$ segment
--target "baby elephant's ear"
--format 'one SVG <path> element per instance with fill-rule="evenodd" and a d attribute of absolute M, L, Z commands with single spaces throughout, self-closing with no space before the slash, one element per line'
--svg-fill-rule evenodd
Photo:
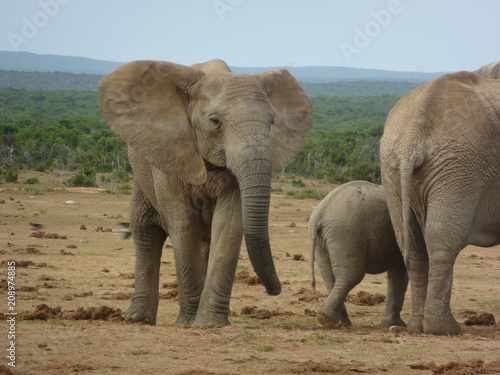
<path fill-rule="evenodd" d="M 156 167 L 167 174 L 174 175 L 182 180 L 192 184 L 203 184 L 206 180 L 207 174 L 203 159 L 197 150 L 187 111 L 188 103 L 187 89 L 202 76 L 203 72 L 189 67 L 167 62 L 151 61 L 137 61 L 123 65 L 99 81 L 98 98 L 101 113 L 113 132 Z"/>
<path fill-rule="evenodd" d="M 289 160 L 298 154 L 306 146 L 306 133 L 311 129 L 313 122 L 312 105 L 307 95 L 303 89 L 293 76 L 286 70 L 273 70 L 255 74 L 256 77 L 262 81 L 267 92 L 269 99 L 277 111 L 274 124 L 271 128 L 271 145 L 273 157 L 273 174 L 277 173 L 285 167 Z"/>

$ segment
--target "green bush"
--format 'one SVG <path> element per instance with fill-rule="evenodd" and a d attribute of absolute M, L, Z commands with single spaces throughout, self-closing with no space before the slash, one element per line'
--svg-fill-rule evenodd
<path fill-rule="evenodd" d="M 301 179 L 295 180 L 296 179 L 292 180 L 292 186 L 297 187 L 306 187 L 306 185 Z"/>
<path fill-rule="evenodd" d="M 67 181 L 68 186 L 75 187 L 97 187 L 96 181 L 95 179 L 95 175 L 88 175 L 83 172 L 78 172 L 71 178 Z"/>
<path fill-rule="evenodd" d="M 30 178 L 24 181 L 23 184 L 38 184 L 39 182 L 38 178 L 36 177 L 32 177 L 34 178 Z"/>
<path fill-rule="evenodd" d="M 15 166 L 11 164 L 4 164 L 2 168 L 2 175 L 5 182 L 9 182 L 14 183 L 18 182 L 19 172 L 18 168 Z"/>
<path fill-rule="evenodd" d="M 127 172 L 124 170 L 118 170 L 114 172 L 113 171 L 113 176 L 119 181 L 125 183 L 129 182 L 132 180 L 132 176 Z"/>
<path fill-rule="evenodd" d="M 118 193 L 121 194 L 126 195 L 130 195 L 132 190 L 132 186 L 129 184 L 123 184 L 122 186 L 118 187 Z"/>

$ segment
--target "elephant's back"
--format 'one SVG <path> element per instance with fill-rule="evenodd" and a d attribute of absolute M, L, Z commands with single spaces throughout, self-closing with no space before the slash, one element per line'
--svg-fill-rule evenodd
<path fill-rule="evenodd" d="M 332 190 L 316 209 L 316 215 L 323 216 L 324 220 L 337 221 L 335 222 L 342 223 L 346 226 L 361 228 L 368 224 L 366 220 L 371 218 L 375 218 L 379 221 L 381 217 L 389 217 L 385 195 L 382 186 L 365 181 L 351 181 Z"/>

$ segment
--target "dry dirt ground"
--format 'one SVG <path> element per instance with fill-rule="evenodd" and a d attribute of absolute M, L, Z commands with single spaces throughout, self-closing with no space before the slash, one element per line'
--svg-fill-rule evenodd
<path fill-rule="evenodd" d="M 500 320 L 500 248 L 467 247 L 460 255 L 456 264 L 452 308 L 463 329 L 462 336 L 441 337 L 388 330 L 379 326 L 385 304 L 368 305 L 354 297 L 385 295 L 386 275 L 369 275 L 352 292 L 347 307 L 354 326 L 324 330 L 316 321 L 315 314 L 325 297 L 325 288 L 319 275 L 317 293 L 312 292 L 310 284 L 310 246 L 307 233 L 308 217 L 319 201 L 312 199 L 295 199 L 285 193 L 292 187 L 284 182 L 274 184 L 279 193 L 273 195 L 270 218 L 272 247 L 277 269 L 283 284 L 281 296 L 267 296 L 262 285 L 255 285 L 255 278 L 246 253 L 242 250 L 231 302 L 231 326 L 224 328 L 207 327 L 196 329 L 174 325 L 178 308 L 175 273 L 172 250 L 167 244 L 163 254 L 161 273 L 162 296 L 159 309 L 158 325 L 154 327 L 123 322 L 122 317 L 129 304 L 134 284 L 134 243 L 108 230 L 119 228 L 119 222 L 127 221 L 130 196 L 105 193 L 97 189 L 61 189 L 60 181 L 68 176 L 39 174 L 39 185 L 0 184 L 0 231 L 0 314 L 8 311 L 8 261 L 16 260 L 15 283 L 16 293 L 15 368 L 9 367 L 8 321 L 2 321 L 1 338 L 0 374 L 197 374 L 308 374 L 325 373 L 348 374 L 500 374 L 500 325 L 468 325 L 484 312 Z M 333 186 L 307 180 L 306 189 L 328 192 Z M 30 222 L 42 223 L 44 236 L 27 227 Z M 408 292 L 403 313 L 404 320 L 409 318 L 410 296 Z M 29 176 L 21 175 L 21 182 Z"/>

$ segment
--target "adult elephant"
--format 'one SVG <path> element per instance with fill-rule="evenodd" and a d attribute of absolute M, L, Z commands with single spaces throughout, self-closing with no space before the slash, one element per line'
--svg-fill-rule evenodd
<path fill-rule="evenodd" d="M 281 285 L 275 270 L 269 242 L 268 221 L 272 176 L 305 146 L 305 133 L 312 127 L 312 107 L 306 94 L 294 78 L 285 70 L 274 70 L 251 75 L 234 74 L 222 60 L 213 60 L 189 67 L 168 62 L 152 61 L 136 61 L 118 68 L 99 82 L 98 97 L 101 113 L 113 132 L 129 144 L 129 159 L 133 168 L 135 181 L 131 203 L 130 220 L 136 248 L 135 293 L 125 319 L 156 324 L 160 260 L 165 239 L 169 236 L 173 245 L 180 296 L 180 311 L 176 323 L 195 325 L 211 324 L 219 326 L 228 326 L 229 301 L 243 235 L 253 267 L 270 295 L 280 294 Z"/>
<path fill-rule="evenodd" d="M 452 315 L 450 304 L 454 263 L 460 251 L 468 244 L 479 246 L 492 246 L 500 243 L 500 80 L 487 78 L 493 71 L 491 67 L 477 72 L 460 72 L 446 75 L 420 86 L 402 98 L 391 111 L 387 119 L 380 147 L 382 181 L 386 192 L 391 218 L 399 245 L 404 253 L 412 289 L 412 313 L 407 330 L 436 334 L 460 334 L 460 326 Z"/>

